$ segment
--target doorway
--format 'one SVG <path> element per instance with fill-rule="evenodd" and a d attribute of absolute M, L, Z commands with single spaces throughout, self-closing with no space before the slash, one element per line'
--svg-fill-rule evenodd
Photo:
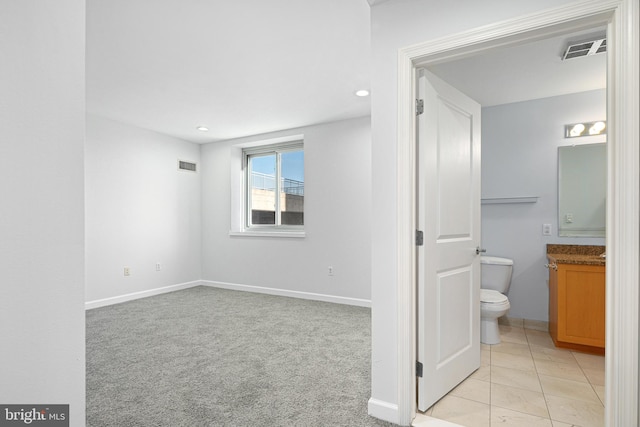
<path fill-rule="evenodd" d="M 637 420 L 638 296 L 637 291 L 638 228 L 636 203 L 628 198 L 629 194 L 638 195 L 638 184 L 634 178 L 638 170 L 637 128 L 633 114 L 637 114 L 637 72 L 623 62 L 621 52 L 632 52 L 637 42 L 631 35 L 625 36 L 624 27 L 632 23 L 632 19 L 625 20 L 622 16 L 633 14 L 630 1 L 612 1 L 596 5 L 586 2 L 518 20 L 514 20 L 401 50 L 399 65 L 399 122 L 398 149 L 399 163 L 407 168 L 399 168 L 398 177 L 400 185 L 399 216 L 399 329 L 398 342 L 399 350 L 398 375 L 399 417 L 401 422 L 410 421 L 416 411 L 413 369 L 415 365 L 415 294 L 412 286 L 415 275 L 413 236 L 415 228 L 414 200 L 415 160 L 414 144 L 415 112 L 413 106 L 415 68 L 484 51 L 499 46 L 520 43 L 574 30 L 591 28 L 595 25 L 607 24 L 609 45 L 615 52 L 609 64 L 609 77 L 608 118 L 610 122 L 608 208 L 607 265 L 607 405 L 606 424 L 611 425 L 633 425 Z M 625 99 L 625 94 L 634 94 L 631 101 Z"/>
<path fill-rule="evenodd" d="M 431 66 L 429 71 L 482 104 L 482 247 L 488 255 L 513 259 L 514 270 L 509 293 L 511 323 L 503 327 L 503 343 L 495 346 L 482 345 L 482 368 L 471 376 L 451 373 L 446 378 L 454 386 L 436 391 L 443 381 L 433 374 L 451 364 L 452 356 L 432 367 L 432 359 L 438 357 L 441 337 L 453 334 L 430 333 L 427 325 L 427 338 L 422 339 L 425 324 L 451 325 L 447 316 L 434 320 L 438 312 L 457 313 L 452 317 L 459 322 L 465 319 L 460 310 L 461 302 L 445 310 L 447 300 L 440 298 L 447 289 L 437 278 L 425 283 L 422 278 L 423 265 L 431 266 L 438 247 L 430 247 L 429 228 L 440 221 L 422 221 L 421 210 L 441 205 L 448 223 L 454 220 L 459 210 L 446 201 L 453 194 L 461 197 L 467 185 L 444 191 L 445 195 L 424 201 L 422 182 L 430 182 L 434 193 L 440 185 L 438 167 L 442 165 L 442 154 L 455 145 L 449 140 L 438 151 L 438 160 L 423 161 L 425 144 L 439 139 L 435 134 L 426 140 L 425 134 L 441 128 L 435 118 L 448 110 L 428 111 L 429 98 L 423 100 L 425 113 L 418 118 L 418 220 L 418 228 L 425 231 L 424 246 L 418 247 L 418 360 L 423 366 L 423 376 L 418 378 L 418 409 L 424 411 L 437 399 L 439 403 L 426 415 L 451 420 L 462 420 L 464 425 L 482 425 L 490 416 L 495 419 L 518 416 L 530 420 L 560 420 L 579 425 L 604 418 L 604 358 L 584 356 L 555 348 L 546 328 L 548 300 L 546 244 L 605 245 L 604 237 L 558 237 L 558 229 L 563 223 L 558 216 L 558 147 L 572 144 L 585 149 L 604 140 L 605 134 L 565 139 L 564 124 L 588 120 L 604 120 L 606 116 L 606 56 L 605 52 L 571 61 L 561 61 L 561 54 L 567 46 L 605 38 L 606 27 L 584 30 Z M 472 251 L 477 245 L 469 236 L 449 233 L 438 241 L 442 245 L 452 237 Z M 597 204 L 604 206 L 606 175 L 603 171 L 601 200 Z M 418 90 L 420 100 L 429 94 L 421 94 L 422 70 L 418 70 Z M 575 416 L 563 409 L 569 404 L 580 409 Z M 420 263 L 422 251 L 428 253 L 429 263 Z M 455 167 L 448 166 L 442 177 L 445 181 Z M 543 223 L 548 223 L 553 231 L 544 236 Z M 466 336 L 465 329 L 460 327 L 454 336 Z M 423 289 L 433 289 L 423 302 Z M 595 169 L 590 169 L 584 178 L 591 178 Z M 429 178 L 424 178 L 424 169 L 431 171 Z M 455 154 L 459 160 L 463 150 L 458 149 Z M 454 261 L 450 253 L 446 255 L 447 262 Z M 447 94 L 440 94 L 439 99 L 446 99 Z M 606 152 L 601 161 L 606 165 Z M 466 201 L 458 206 L 470 206 Z"/>

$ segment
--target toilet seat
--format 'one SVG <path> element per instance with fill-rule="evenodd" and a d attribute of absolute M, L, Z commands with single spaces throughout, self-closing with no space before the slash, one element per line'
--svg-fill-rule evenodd
<path fill-rule="evenodd" d="M 481 303 L 492 304 L 503 304 L 509 302 L 507 296 L 495 290 L 485 289 L 480 289 L 480 297 Z"/>

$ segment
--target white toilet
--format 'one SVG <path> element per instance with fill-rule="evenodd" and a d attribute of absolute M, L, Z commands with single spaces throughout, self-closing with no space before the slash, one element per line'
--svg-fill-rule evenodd
<path fill-rule="evenodd" d="M 513 260 L 509 259 L 490 256 L 481 256 L 481 288 L 480 292 L 481 306 L 481 342 L 485 344 L 496 344 L 500 343 L 500 335 L 498 325 L 498 318 L 506 314 L 510 307 L 509 300 L 505 294 L 508 290 L 510 286 L 513 264 Z"/>

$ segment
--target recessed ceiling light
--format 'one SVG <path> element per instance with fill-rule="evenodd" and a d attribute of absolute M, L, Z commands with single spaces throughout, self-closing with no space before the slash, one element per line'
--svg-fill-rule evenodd
<path fill-rule="evenodd" d="M 362 89 L 355 92 L 355 95 L 361 97 L 365 97 L 369 95 L 369 91 L 367 90 Z"/>
<path fill-rule="evenodd" d="M 198 126 L 196 129 L 202 132 L 207 132 L 209 129 L 207 127 L 203 126 Z"/>

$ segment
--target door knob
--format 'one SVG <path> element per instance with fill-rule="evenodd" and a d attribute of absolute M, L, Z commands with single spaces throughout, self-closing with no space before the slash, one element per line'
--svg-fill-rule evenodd
<path fill-rule="evenodd" d="M 480 248 L 479 245 L 476 249 L 476 254 L 485 253 L 486 253 L 486 249 Z"/>

